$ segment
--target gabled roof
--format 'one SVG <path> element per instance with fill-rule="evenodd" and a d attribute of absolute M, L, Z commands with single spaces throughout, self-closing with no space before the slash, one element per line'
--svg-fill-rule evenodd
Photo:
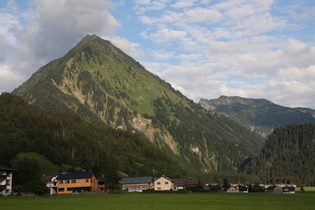
<path fill-rule="evenodd" d="M 90 178 L 95 174 L 92 172 L 85 172 L 83 173 L 75 173 L 63 174 L 59 174 L 56 179 L 58 180 L 73 179 L 77 179 Z"/>
<path fill-rule="evenodd" d="M 151 183 L 153 181 L 153 177 L 151 176 L 149 177 L 126 177 L 122 178 L 121 184 L 134 184 L 147 183 Z"/>
<path fill-rule="evenodd" d="M 163 177 L 163 178 L 167 179 L 172 182 L 173 182 L 173 180 L 163 175 L 162 176 L 156 179 L 155 180 L 155 181 Z"/>
<path fill-rule="evenodd" d="M 0 170 L 3 171 L 10 171 L 14 172 L 18 170 L 2 165 L 0 165 Z"/>

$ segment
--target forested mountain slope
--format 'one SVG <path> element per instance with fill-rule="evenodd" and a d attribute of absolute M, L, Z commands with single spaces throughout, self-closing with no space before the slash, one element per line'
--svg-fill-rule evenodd
<path fill-rule="evenodd" d="M 302 185 L 315 185 L 315 124 L 299 124 L 301 125 L 292 124 L 285 127 L 281 127 L 277 128 L 272 132 L 262 150 L 261 154 L 248 163 L 242 171 L 246 173 L 259 176 L 262 181 L 268 183 L 291 183 Z"/>
<path fill-rule="evenodd" d="M 35 152 L 41 154 L 57 166 L 64 164 L 81 168 L 87 171 L 93 171 L 99 175 L 114 176 L 121 176 L 125 174 L 127 176 L 156 176 L 167 174 L 172 177 L 176 177 L 181 176 L 184 172 L 177 161 L 172 159 L 163 151 L 151 143 L 134 134 L 129 131 L 117 130 L 104 126 L 100 127 L 84 121 L 78 116 L 70 114 L 52 112 L 48 112 L 37 106 L 30 105 L 17 96 L 7 93 L 3 93 L 0 97 L 0 164 L 9 166 L 9 162 L 22 152 L 24 153 Z"/>
<path fill-rule="evenodd" d="M 199 103 L 204 107 L 212 112 L 221 113 L 245 126 L 262 136 L 267 137 L 275 127 L 288 125 L 294 123 L 298 124 L 303 123 L 315 123 L 315 110 L 304 108 L 291 108 L 278 105 L 264 99 L 254 99 L 244 98 L 236 96 L 231 97 L 225 96 L 221 96 L 217 99 L 201 99 Z"/>
<path fill-rule="evenodd" d="M 168 153 L 171 157 L 175 157 L 185 168 L 209 171 L 237 171 L 239 165 L 247 158 L 256 155 L 260 149 L 263 141 L 259 136 L 254 134 L 239 124 L 223 116 L 218 116 L 207 111 L 174 89 L 170 85 L 148 71 L 137 62 L 107 41 L 93 35 L 88 35 L 63 57 L 53 61 L 41 68 L 27 81 L 13 92 L 31 103 L 36 104 L 46 109 L 78 114 L 87 121 L 100 125 L 105 125 L 138 133 Z"/>

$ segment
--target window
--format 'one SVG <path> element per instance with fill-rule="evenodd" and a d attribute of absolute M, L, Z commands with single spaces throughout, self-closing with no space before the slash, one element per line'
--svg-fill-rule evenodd
<path fill-rule="evenodd" d="M 63 192 L 64 190 L 64 188 L 59 188 L 59 192 Z"/>
<path fill-rule="evenodd" d="M 87 180 L 86 178 L 85 182 L 89 182 L 88 178 Z"/>
<path fill-rule="evenodd" d="M 161 190 L 160 186 L 159 188 L 158 186 L 157 190 Z"/>
<path fill-rule="evenodd" d="M 168 183 L 169 182 L 165 182 L 166 186 Z"/>
<path fill-rule="evenodd" d="M 65 180 L 65 183 L 69 183 L 69 180 Z"/>
<path fill-rule="evenodd" d="M 63 181 L 61 180 L 58 182 L 61 184 L 63 184 Z"/>
<path fill-rule="evenodd" d="M 71 183 L 76 183 L 76 180 L 71 180 Z"/>
<path fill-rule="evenodd" d="M 157 181 L 157 185 L 160 185 L 162 183 L 158 182 Z"/>

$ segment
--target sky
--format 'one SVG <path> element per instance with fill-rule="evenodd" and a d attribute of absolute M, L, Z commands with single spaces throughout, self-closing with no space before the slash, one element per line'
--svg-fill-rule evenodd
<path fill-rule="evenodd" d="M 148 70 L 157 75 L 189 98 L 197 102 L 202 98 L 215 99 L 222 95 L 231 96 L 238 96 L 257 99 L 264 98 L 282 106 L 315 108 L 315 0 L 150 0 L 118 0 L 114 1 L 92 0 L 0 0 L 0 92 L 11 92 L 25 81 L 42 66 L 64 55 L 87 34 L 95 34 L 109 41 L 139 62 Z"/>

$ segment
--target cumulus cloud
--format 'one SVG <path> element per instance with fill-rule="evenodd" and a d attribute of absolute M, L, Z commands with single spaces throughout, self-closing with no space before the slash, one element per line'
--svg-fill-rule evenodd
<path fill-rule="evenodd" d="M 187 33 L 184 31 L 168 29 L 169 28 L 166 28 L 162 29 L 153 34 L 147 35 L 146 33 L 142 33 L 142 36 L 149 39 L 154 40 L 159 43 L 168 43 L 179 42 L 183 42 L 186 38 Z"/>
<path fill-rule="evenodd" d="M 213 98 L 223 95 L 236 95 L 255 98 L 266 98 L 282 105 L 295 106 L 303 105 L 315 108 L 313 99 L 315 95 L 312 90 L 314 86 L 314 50 L 314 43 L 304 42 L 285 33 L 303 29 L 303 25 L 290 22 L 290 18 L 281 14 L 288 13 L 300 20 L 313 18 L 312 7 L 297 5 L 282 7 L 275 0 L 260 0 L 248 1 L 244 0 L 212 1 L 203 0 L 200 4 L 195 1 L 180 1 L 169 3 L 161 10 L 153 15 L 143 13 L 138 17 L 142 23 L 149 26 L 142 34 L 144 38 L 156 43 L 163 47 L 162 53 L 166 56 L 172 52 L 173 58 L 173 64 L 160 66 L 155 61 L 155 66 L 159 66 L 158 75 L 176 87 L 189 97 L 196 101 L 201 98 Z"/>
<path fill-rule="evenodd" d="M 29 9 L 21 13 L 17 13 L 17 8 L 14 1 L 9 1 L 6 9 L 0 11 L 0 47 L 5 50 L 0 52 L 0 59 L 3 63 L 0 66 L 0 84 L 11 83 L 16 85 L 16 80 L 20 83 L 25 80 L 42 65 L 65 54 L 70 49 L 82 38 L 87 34 L 96 34 L 106 36 L 112 36 L 115 29 L 121 25 L 116 20 L 109 12 L 114 8 L 114 4 L 110 2 L 102 0 L 84 1 L 86 0 L 56 0 L 52 1 L 38 0 L 34 0 L 30 1 Z M 7 91 L 11 89 L 12 85 L 7 89 L 8 86 L 1 85 L 0 91 L 6 90 Z M 121 45 L 128 45 L 126 40 L 120 40 Z"/>
<path fill-rule="evenodd" d="M 140 59 L 144 57 L 145 56 L 143 52 L 144 51 L 138 50 L 139 44 L 137 43 L 133 43 L 128 40 L 127 39 L 123 37 L 114 36 L 106 37 L 106 36 L 102 38 L 112 41 L 111 42 L 111 43 L 123 51 L 127 54 L 135 58 Z"/>
<path fill-rule="evenodd" d="M 180 0 L 182 1 L 177 1 L 177 2 L 169 6 L 177 9 L 182 8 L 189 7 L 193 6 L 196 1 L 197 0 Z"/>
<path fill-rule="evenodd" d="M 124 23 L 129 23 L 127 34 L 115 34 L 116 27 L 122 27 L 110 12 L 115 8 L 114 4 L 104 0 L 56 0 L 52 1 L 38 0 L 29 0 L 29 9 L 23 13 L 19 12 L 14 0 L 9 0 L 5 9 L 0 9 L 0 92 L 6 87 L 15 87 L 28 77 L 41 66 L 53 59 L 62 56 L 82 38 L 87 34 L 96 34 L 110 41 L 125 52 L 140 61 L 147 69 L 161 77 L 190 98 L 198 102 L 200 98 L 215 98 L 221 95 L 235 95 L 254 98 L 265 98 L 282 105 L 291 106 L 308 106 L 314 108 L 315 70 L 315 41 L 312 23 L 315 19 L 314 4 L 309 1 L 299 1 L 299 5 L 293 1 L 255 0 L 224 0 L 220 1 L 206 0 L 143 0 L 125 1 L 116 5 L 123 9 L 118 14 L 127 13 L 128 19 L 124 19 Z M 135 6 L 130 9 L 121 5 Z M 130 36 L 134 42 L 129 41 Z"/>
<path fill-rule="evenodd" d="M 35 7 L 34 11 L 37 13 L 38 18 L 35 18 L 21 30 L 18 36 L 22 43 L 26 43 L 34 52 L 36 56 L 44 56 L 46 57 L 62 55 L 66 49 L 70 49 L 78 40 L 88 33 L 104 34 L 113 32 L 114 29 L 119 26 L 118 22 L 112 17 L 108 11 L 114 7 L 111 3 L 99 0 L 90 1 L 78 0 L 56 0 L 52 1 L 34 0 Z"/>

